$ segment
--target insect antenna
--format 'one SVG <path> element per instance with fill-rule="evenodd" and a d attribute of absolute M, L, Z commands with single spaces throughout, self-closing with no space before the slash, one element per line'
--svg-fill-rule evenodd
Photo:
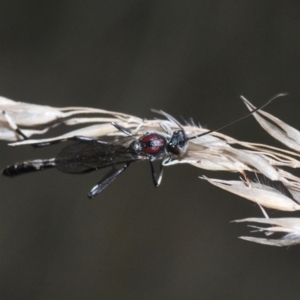
<path fill-rule="evenodd" d="M 187 140 L 191 140 L 205 135 L 209 134 L 213 132 L 220 131 L 220 130 L 225 128 L 248 117 L 250 116 L 259 110 L 263 109 L 265 107 L 271 103 L 271 102 L 277 98 L 286 96 L 287 95 L 289 94 L 285 93 L 281 93 L 279 94 L 278 94 L 272 98 L 260 107 L 256 108 L 243 116 L 239 117 L 238 118 L 231 121 L 216 128 L 208 131 L 204 133 L 201 133 L 201 134 L 186 138 Z"/>

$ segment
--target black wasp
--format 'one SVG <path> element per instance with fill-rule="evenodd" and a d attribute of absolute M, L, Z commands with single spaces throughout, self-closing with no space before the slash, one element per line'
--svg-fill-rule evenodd
<path fill-rule="evenodd" d="M 141 160 L 148 160 L 151 166 L 152 176 L 155 186 L 159 186 L 162 178 L 163 163 L 170 161 L 174 158 L 183 156 L 187 149 L 189 140 L 220 130 L 249 116 L 267 105 L 276 98 L 284 94 L 279 94 L 260 107 L 253 110 L 247 114 L 224 125 L 217 128 L 198 135 L 187 137 L 185 130 L 178 121 L 163 111 L 153 111 L 164 116 L 179 127 L 179 129 L 172 131 L 162 122 L 161 127 L 166 132 L 165 136 L 156 132 L 148 132 L 139 137 L 133 136 L 129 130 L 118 124 L 112 123 L 118 130 L 124 133 L 127 137 L 117 139 L 111 142 L 107 142 L 103 140 L 98 140 L 82 136 L 76 136 L 68 139 L 69 143 L 55 158 L 47 159 L 39 159 L 23 161 L 6 167 L 1 174 L 12 177 L 18 175 L 46 169 L 55 167 L 62 172 L 75 174 L 78 173 L 84 173 L 111 166 L 112 168 L 91 190 L 88 194 L 89 199 L 95 197 L 121 174 L 133 162 Z M 162 160 L 158 178 L 154 170 L 153 162 L 158 160 Z M 44 142 L 35 146 L 45 146 Z M 122 165 L 122 168 L 116 168 L 116 165 Z M 47 145 L 54 143 L 50 142 Z"/>

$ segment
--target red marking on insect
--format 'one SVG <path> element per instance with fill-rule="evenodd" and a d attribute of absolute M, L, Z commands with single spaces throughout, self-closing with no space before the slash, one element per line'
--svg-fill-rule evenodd
<path fill-rule="evenodd" d="M 144 136 L 140 141 L 142 145 L 142 151 L 147 154 L 156 154 L 163 150 L 167 143 L 166 139 L 162 136 L 154 133 Z"/>

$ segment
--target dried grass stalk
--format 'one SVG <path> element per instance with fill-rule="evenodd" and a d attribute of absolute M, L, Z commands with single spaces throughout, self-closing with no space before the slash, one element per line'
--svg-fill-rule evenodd
<path fill-rule="evenodd" d="M 243 179 L 232 181 L 200 177 L 213 185 L 252 201 L 263 207 L 284 211 L 295 211 L 300 210 L 300 178 L 282 168 L 294 169 L 300 167 L 299 155 L 300 147 L 300 132 L 268 113 L 261 110 L 253 115 L 261 126 L 272 136 L 292 150 L 281 149 L 267 145 L 240 141 L 218 132 L 214 132 L 209 134 L 189 141 L 188 149 L 182 157 L 174 157 L 170 162 L 163 164 L 167 166 L 182 163 L 187 163 L 199 168 L 209 170 L 234 172 L 242 175 Z M 6 113 L 0 114 L 0 139 L 12 142 L 11 146 L 25 145 L 66 139 L 73 136 L 85 136 L 100 139 L 104 136 L 123 136 L 110 122 L 115 122 L 133 131 L 133 133 L 139 136 L 151 130 L 165 134 L 160 125 L 162 122 L 168 127 L 175 130 L 178 126 L 170 120 L 146 120 L 126 114 L 98 109 L 81 107 L 74 107 L 56 108 L 13 101 L 0 96 L 0 109 Z M 282 238 L 276 239 L 241 237 L 246 240 L 269 245 L 286 246 L 300 243 L 300 219 L 296 218 L 269 219 L 265 213 L 266 218 L 248 218 L 234 222 L 255 222 L 272 225 L 269 228 L 256 227 L 257 231 L 270 235 L 275 232 L 281 232 L 285 234 Z M 63 124 L 68 125 L 85 124 L 94 123 L 94 125 L 84 126 L 80 129 L 68 132 L 60 136 L 49 138 L 24 140 L 15 130 L 17 126 L 26 136 L 30 137 L 34 134 L 43 134 L 53 127 Z M 285 186 L 292 196 L 292 198 L 270 186 L 256 182 L 252 182 L 246 174 L 263 174 L 267 179 L 279 181 Z M 206 132 L 207 129 L 200 128 L 193 124 L 189 124 L 183 127 L 189 137 Z M 249 101 L 241 97 L 250 111 L 255 108 Z"/>

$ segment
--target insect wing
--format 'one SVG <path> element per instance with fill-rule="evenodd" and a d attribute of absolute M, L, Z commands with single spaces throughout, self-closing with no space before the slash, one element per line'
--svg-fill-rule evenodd
<path fill-rule="evenodd" d="M 81 141 L 73 142 L 64 148 L 62 150 L 55 159 L 56 164 L 56 168 L 61 171 L 67 173 L 80 173 L 92 171 L 97 169 L 102 168 L 116 164 L 131 162 L 139 159 L 141 157 L 134 150 L 129 147 L 123 144 L 100 142 L 102 141 L 93 140 L 91 141 Z"/>

